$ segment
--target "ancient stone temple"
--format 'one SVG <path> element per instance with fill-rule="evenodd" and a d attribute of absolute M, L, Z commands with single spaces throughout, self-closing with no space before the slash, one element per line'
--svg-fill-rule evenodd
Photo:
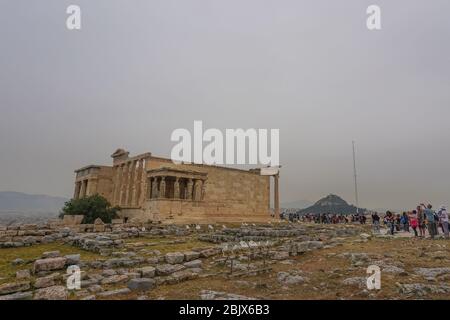
<path fill-rule="evenodd" d="M 261 175 L 261 169 L 244 170 L 224 167 L 183 163 L 175 164 L 169 159 L 152 156 L 151 152 L 131 157 L 128 152 L 122 149 L 117 149 L 111 156 L 113 160 L 112 166 L 91 165 L 75 170 L 76 176 L 74 198 L 79 198 L 90 195 L 99 194 L 105 197 L 112 205 L 121 207 L 121 216 L 128 221 L 159 221 L 165 223 L 202 223 L 225 222 L 265 222 L 279 215 L 278 175 Z M 273 179 L 274 191 L 273 201 L 274 211 L 271 210 L 271 179 Z"/>

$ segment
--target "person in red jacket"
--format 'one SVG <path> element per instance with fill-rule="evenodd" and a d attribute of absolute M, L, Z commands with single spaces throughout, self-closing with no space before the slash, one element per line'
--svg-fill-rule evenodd
<path fill-rule="evenodd" d="M 410 225 L 414 232 L 416 238 L 417 237 L 418 237 L 417 229 L 418 227 L 418 221 L 417 212 L 418 211 L 414 210 L 409 214 Z"/>

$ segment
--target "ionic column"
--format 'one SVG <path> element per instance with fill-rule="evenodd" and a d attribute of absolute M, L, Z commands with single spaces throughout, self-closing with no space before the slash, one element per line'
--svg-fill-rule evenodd
<path fill-rule="evenodd" d="M 113 175 L 112 184 L 113 186 L 111 200 L 111 204 L 114 205 L 116 200 L 117 184 L 118 172 L 118 168 L 117 166 L 113 166 Z"/>
<path fill-rule="evenodd" d="M 134 162 L 130 161 L 127 166 L 127 182 L 125 192 L 125 205 L 129 205 L 131 199 L 132 187 L 133 182 L 132 181 L 132 177 L 133 163 Z"/>
<path fill-rule="evenodd" d="M 175 178 L 174 187 L 174 197 L 175 199 L 179 199 L 180 197 L 180 193 L 179 178 L 177 177 Z"/>
<path fill-rule="evenodd" d="M 85 191 L 84 196 L 86 196 L 86 197 L 90 195 L 90 188 L 91 184 L 88 178 L 86 181 L 85 179 Z"/>
<path fill-rule="evenodd" d="M 193 179 L 192 196 L 192 200 L 197 200 L 197 194 L 198 184 L 196 179 Z"/>
<path fill-rule="evenodd" d="M 199 202 L 201 200 L 203 200 L 203 190 L 204 192 L 203 185 L 204 184 L 203 180 L 199 179 L 198 182 L 199 180 L 199 194 L 198 198 Z"/>
<path fill-rule="evenodd" d="M 129 183 L 129 188 L 128 195 L 129 193 L 127 205 L 132 205 L 134 201 L 135 191 L 135 184 L 136 166 L 137 162 L 135 161 L 133 161 L 130 166 L 130 170 L 129 175 L 130 176 Z"/>
<path fill-rule="evenodd" d="M 158 192 L 158 184 L 157 177 L 152 177 L 151 180 L 151 198 L 157 198 Z"/>
<path fill-rule="evenodd" d="M 202 180 L 200 181 L 202 181 L 201 188 L 201 200 L 203 200 L 205 196 L 206 190 L 206 181 Z"/>
<path fill-rule="evenodd" d="M 125 199 L 126 182 L 127 174 L 127 166 L 124 162 L 121 166 L 121 177 L 120 190 L 119 205 L 121 205 L 124 203 Z"/>
<path fill-rule="evenodd" d="M 81 183 L 80 182 L 76 182 L 75 185 L 75 189 L 73 198 L 76 199 L 80 198 L 79 197 L 81 187 Z"/>
<path fill-rule="evenodd" d="M 280 217 L 280 213 L 279 194 L 279 174 L 275 174 L 277 175 L 274 175 L 274 207 L 275 215 L 278 219 Z"/>
<path fill-rule="evenodd" d="M 192 179 L 188 179 L 187 187 L 187 191 L 186 198 L 187 199 L 189 200 L 192 199 L 193 193 L 193 181 Z"/>
<path fill-rule="evenodd" d="M 165 177 L 161 177 L 161 179 L 159 191 L 159 196 L 160 198 L 164 198 L 165 197 L 166 187 Z"/>
<path fill-rule="evenodd" d="M 116 192 L 115 203 L 116 205 L 120 205 L 121 193 L 122 183 L 123 167 L 122 165 L 118 165 L 117 170 L 117 175 L 118 177 L 115 183 L 117 184 L 117 188 Z"/>
<path fill-rule="evenodd" d="M 137 206 L 141 203 L 141 194 L 143 189 L 142 188 L 144 185 L 145 179 L 143 179 L 143 159 L 142 159 L 138 161 L 137 175 L 135 181 L 135 188 L 134 201 L 134 205 Z"/>
<path fill-rule="evenodd" d="M 123 170 L 123 174 L 122 193 L 122 197 L 121 201 L 122 205 L 126 205 L 127 204 L 128 196 L 128 188 L 129 174 L 129 170 L 130 164 L 128 161 L 124 166 Z"/>
<path fill-rule="evenodd" d="M 81 198 L 85 197 L 87 182 L 87 180 L 83 180 L 82 182 L 81 180 L 81 186 L 79 196 L 79 198 Z"/>
<path fill-rule="evenodd" d="M 147 188 L 142 191 L 144 192 L 142 192 L 144 196 L 144 201 L 152 198 L 152 190 L 153 178 L 149 177 L 151 178 L 146 178 L 148 179 Z"/>
<path fill-rule="evenodd" d="M 198 201 L 202 200 L 201 199 L 201 184 L 203 182 L 199 179 L 195 179 L 194 189 L 193 196 L 193 200 Z"/>
<path fill-rule="evenodd" d="M 146 168 L 146 162 L 143 158 L 142 163 L 142 168 L 141 185 L 140 190 L 141 188 L 139 204 L 143 204 L 144 200 L 145 201 L 147 189 L 149 194 L 151 186 L 150 181 L 147 177 Z"/>

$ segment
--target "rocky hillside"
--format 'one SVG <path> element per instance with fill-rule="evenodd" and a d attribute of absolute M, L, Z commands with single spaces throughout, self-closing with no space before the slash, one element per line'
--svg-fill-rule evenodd
<path fill-rule="evenodd" d="M 321 199 L 311 206 L 301 210 L 296 213 L 301 214 L 321 214 L 325 213 L 340 214 L 353 214 L 357 213 L 357 207 L 353 205 L 348 204 L 345 200 L 336 195 L 331 194 Z M 362 213 L 366 212 L 366 209 L 359 208 L 359 213 Z"/>

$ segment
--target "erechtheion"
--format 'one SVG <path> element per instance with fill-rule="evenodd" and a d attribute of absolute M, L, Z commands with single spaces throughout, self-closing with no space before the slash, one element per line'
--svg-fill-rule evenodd
<path fill-rule="evenodd" d="M 150 152 L 131 157 L 128 152 L 123 149 L 119 149 L 111 155 L 113 161 L 112 166 L 91 165 L 75 170 L 76 176 L 74 198 L 79 198 L 95 194 L 99 194 L 106 198 L 112 205 L 121 207 L 120 215 L 127 221 L 155 221 L 167 223 L 253 222 L 266 222 L 272 218 L 279 216 L 278 174 L 272 176 L 268 175 L 261 175 L 261 169 L 242 170 L 233 168 L 186 163 L 176 164 L 169 159 L 153 156 Z M 274 211 L 271 210 L 271 178 L 274 178 L 273 203 Z"/>

